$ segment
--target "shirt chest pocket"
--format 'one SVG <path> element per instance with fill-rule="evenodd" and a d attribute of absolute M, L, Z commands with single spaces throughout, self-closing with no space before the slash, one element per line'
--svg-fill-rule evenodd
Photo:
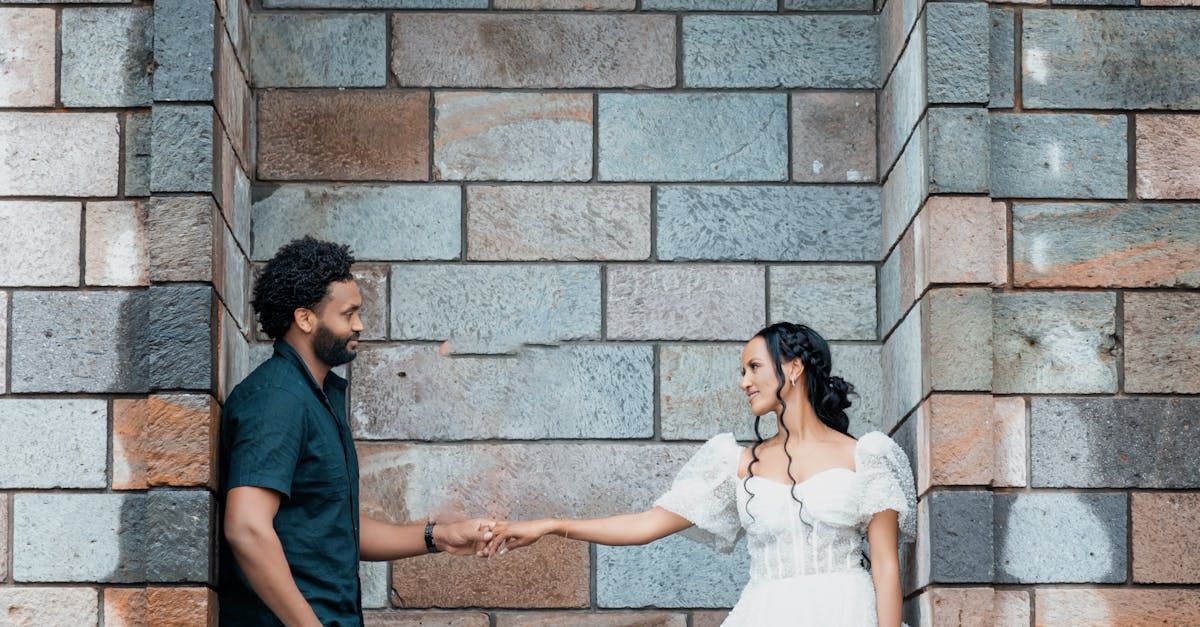
<path fill-rule="evenodd" d="M 305 447 L 296 471 L 293 487 L 293 494 L 308 499 L 324 500 L 344 498 L 349 489 L 350 478 L 346 455 L 343 449 L 337 427 L 329 417 L 324 417 L 324 425 L 319 418 L 311 422 Z"/>

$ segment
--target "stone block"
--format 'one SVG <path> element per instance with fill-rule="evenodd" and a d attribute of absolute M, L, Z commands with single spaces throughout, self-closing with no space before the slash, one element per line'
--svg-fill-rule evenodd
<path fill-rule="evenodd" d="M 932 583 L 982 583 L 991 582 L 994 574 L 993 557 L 993 495 L 986 491 L 936 491 L 925 497 L 929 500 L 930 574 Z"/>
<path fill-rule="evenodd" d="M 85 214 L 86 219 L 85 281 L 89 286 L 149 285 L 149 267 L 147 224 L 147 213 L 144 203 L 136 201 L 87 202 Z"/>
<path fill-rule="evenodd" d="M 988 587 L 931 587 L 926 594 L 920 596 L 922 620 L 912 620 L 911 625 L 957 625 L 975 627 L 983 627 L 993 625 L 1030 625 L 1029 606 L 1029 592 L 1022 590 L 999 590 Z"/>
<path fill-rule="evenodd" d="M 372 562 L 360 561 L 359 568 L 359 577 L 360 581 L 363 607 L 376 609 L 389 607 L 389 600 L 391 585 L 388 562 Z"/>
<path fill-rule="evenodd" d="M 0 111 L 0 136 L 6 140 L 0 147 L 0 161 L 6 165 L 0 172 L 0 196 L 102 197 L 116 196 L 118 187 L 119 149 L 120 138 L 118 114 L 101 112 L 61 112 L 47 113 Z"/>
<path fill-rule="evenodd" d="M 8 378 L 7 374 L 8 352 L 8 341 L 0 342 L 0 394 L 4 394 L 8 392 Z M 6 315 L 0 318 L 0 337 L 8 338 L 8 315 L 10 298 L 8 292 L 0 292 L 0 311 L 4 311 Z"/>
<path fill-rule="evenodd" d="M 239 329 L 246 326 L 248 308 L 246 295 L 250 287 L 248 276 L 248 262 L 233 235 L 223 223 L 221 227 L 222 247 L 219 265 L 221 269 L 221 276 L 215 287 L 219 297 Z"/>
<path fill-rule="evenodd" d="M 81 205 L 77 202 L 37 201 L 0 200 L 0 232 L 8 234 L 20 234 L 19 238 L 9 240 L 0 250 L 0 286 L 78 286 L 80 278 L 80 243 Z"/>
<path fill-rule="evenodd" d="M 997 393 L 1111 393 L 1117 390 L 1117 358 L 1121 349 L 1115 326 L 1116 294 L 1103 292 L 1019 292 L 995 294 L 993 302 L 994 346 L 993 390 Z"/>
<path fill-rule="evenodd" d="M 402 260 L 441 260 L 458 259 L 461 248 L 461 190 L 454 185 L 308 185 L 291 184 L 273 188 L 257 188 L 253 208 L 254 261 L 268 261 L 282 246 L 295 239 L 308 235 L 350 245 L 356 259 L 367 261 Z"/>
<path fill-rule="evenodd" d="M 441 180 L 582 181 L 592 179 L 592 95 L 580 93 L 499 93 L 456 91 L 435 94 L 434 153 L 434 177 Z"/>
<path fill-rule="evenodd" d="M 893 71 L 889 74 L 879 94 L 879 161 L 882 173 L 888 173 L 901 155 L 918 125 L 928 104 L 928 95 L 926 69 L 926 47 L 921 45 L 906 46 Z M 924 20 L 917 22 L 911 41 L 921 42 L 924 38 L 925 24 Z"/>
<path fill-rule="evenodd" d="M 429 164 L 429 95 L 423 92 L 388 90 L 269 91 L 259 94 L 257 119 L 258 129 L 258 175 L 261 180 L 320 179 L 333 180 L 427 180 Z"/>
<path fill-rule="evenodd" d="M 214 2 L 203 0 L 159 0 L 154 7 L 154 58 L 156 65 L 153 81 L 154 99 L 160 101 L 212 101 L 214 94 L 213 76 L 215 49 L 215 25 L 217 18 Z"/>
<path fill-rule="evenodd" d="M 145 588 L 108 588 L 103 591 L 105 627 L 140 627 L 146 625 L 181 627 L 188 625 L 199 626 L 206 625 L 215 626 L 217 619 L 217 594 L 212 590 L 204 588 L 149 587 Z"/>
<path fill-rule="evenodd" d="M 1125 390 L 1131 392 L 1200 394 L 1200 334 L 1196 333 L 1200 325 L 1200 294 L 1184 292 L 1170 293 L 1144 293 L 1128 292 L 1124 297 Z"/>
<path fill-rule="evenodd" d="M 704 441 L 719 433 L 732 432 L 739 441 L 752 440 L 754 418 L 750 412 L 745 395 L 738 386 L 739 380 L 738 372 L 742 342 L 719 344 L 694 344 L 664 345 L 659 348 L 658 365 L 661 436 L 664 440 L 691 440 Z M 771 415 L 763 419 L 764 432 L 768 426 L 773 431 Z"/>
<path fill-rule="evenodd" d="M 117 107 L 148 106 L 154 101 L 150 77 L 154 71 L 154 16 L 150 7 L 116 8 L 67 8 L 63 10 L 61 20 L 61 101 L 67 107 Z"/>
<path fill-rule="evenodd" d="M 932 2 L 927 4 L 925 19 L 928 100 L 932 103 L 988 103 L 990 88 L 989 57 L 990 28 L 988 18 L 988 5 L 982 2 L 948 3 Z"/>
<path fill-rule="evenodd" d="M 353 265 L 352 270 L 363 300 L 363 304 L 359 312 L 364 328 L 360 336 L 362 340 L 385 340 L 388 336 L 389 298 L 388 280 L 390 268 L 383 264 L 358 264 Z M 251 321 L 250 327 L 258 326 Z"/>
<path fill-rule="evenodd" d="M 243 380 L 251 371 L 251 352 L 250 345 L 243 332 L 234 321 L 227 311 L 220 312 L 218 335 L 220 341 L 217 347 L 217 396 L 222 399 L 226 399 L 235 386 Z M 344 372 L 338 372 L 339 376 L 344 376 Z"/>
<path fill-rule="evenodd" d="M 647 186 L 617 185 L 557 186 L 507 185 L 500 186 L 482 185 L 467 187 L 467 257 L 473 260 L 646 260 L 651 253 L 651 188 Z"/>
<path fill-rule="evenodd" d="M 787 11 L 839 11 L 868 12 L 874 10 L 874 2 L 870 0 L 784 0 L 783 9 Z"/>
<path fill-rule="evenodd" d="M 218 210 L 210 195 L 189 197 L 157 197 L 150 200 L 147 209 L 148 254 L 149 258 L 149 279 L 154 282 L 188 281 L 209 282 L 213 280 L 213 260 L 216 250 L 214 225 L 220 225 Z"/>
<path fill-rule="evenodd" d="M 924 355 L 922 361 L 924 386 L 929 390 L 942 391 L 989 391 L 993 382 L 993 348 L 992 291 L 988 288 L 943 288 L 929 291 L 926 297 L 927 306 L 923 308 L 922 334 L 924 342 Z"/>
<path fill-rule="evenodd" d="M 879 337 L 886 337 L 906 313 L 919 296 L 917 278 L 918 262 L 923 266 L 923 255 L 918 257 L 914 244 L 915 236 L 913 228 L 909 228 L 886 256 L 879 268 L 877 280 L 878 288 Z M 917 224 L 921 221 L 922 214 L 917 215 Z"/>
<path fill-rule="evenodd" d="M 770 322 L 789 321 L 806 324 L 819 332 L 828 340 L 876 340 L 876 271 L 873 265 L 805 265 L 771 267 L 769 272 L 770 294 Z"/>
<path fill-rule="evenodd" d="M 6 435 L 0 442 L 0 488 L 105 488 L 106 482 L 108 409 L 104 399 L 0 399 L 0 431 Z M 7 542 L 0 536 L 0 544 Z"/>
<path fill-rule="evenodd" d="M 11 370 L 14 375 L 10 392 L 60 392 L 137 393 L 147 390 L 146 349 L 143 345 L 147 314 L 145 298 L 139 293 L 115 291 L 77 291 L 67 292 L 40 291 L 36 292 L 15 292 L 12 296 L 11 332 Z"/>
<path fill-rule="evenodd" d="M 882 216 L 882 235 L 881 258 L 901 238 L 909 224 L 929 195 L 929 169 L 926 151 L 928 146 L 924 123 L 916 131 L 883 184 L 881 194 Z"/>
<path fill-rule="evenodd" d="M 832 343 L 831 348 L 833 368 L 833 374 L 843 377 L 846 381 L 854 385 L 857 396 L 851 396 L 852 406 L 846 410 L 850 420 L 850 433 L 856 437 L 873 430 L 882 430 L 881 402 L 883 386 L 883 377 L 881 359 L 881 345 L 862 343 Z"/>
<path fill-rule="evenodd" d="M 8 8 L 0 16 L 0 54 L 5 60 L 3 73 L 0 77 L 0 107 L 47 107 L 55 105 L 56 47 L 56 12 L 49 8 Z"/>
<path fill-rule="evenodd" d="M 151 189 L 155 192 L 212 192 L 214 188 L 214 133 L 216 121 L 213 107 L 206 105 L 157 105 L 152 110 L 151 171 Z"/>
<path fill-rule="evenodd" d="M 1147 11 L 1127 10 L 1103 11 L 1035 11 L 1024 17 L 1022 32 L 1022 101 L 1026 108 L 1147 109 L 1186 109 L 1200 107 L 1200 16 L 1190 10 L 1168 10 Z"/>
<path fill-rule="evenodd" d="M 990 116 L 990 189 L 993 197 L 1026 198 L 1126 198 L 1128 178 L 1127 165 L 1127 130 L 1126 117 L 1122 115 L 1000 113 Z"/>
<path fill-rule="evenodd" d="M 972 283 L 999 286 L 1007 281 L 1007 210 L 1004 204 L 991 202 L 985 197 L 938 196 L 930 198 L 916 218 L 912 232 L 915 251 L 914 287 L 916 295 L 922 293 L 929 285 Z"/>
<path fill-rule="evenodd" d="M 1144 625 L 1155 624 L 1186 625 L 1200 622 L 1200 600 L 1192 589 L 1163 589 L 1098 587 L 1094 588 L 1067 588 L 1039 587 L 1034 592 L 1035 624 L 1051 626 L 1085 624 L 1108 625 Z"/>
<path fill-rule="evenodd" d="M 248 79 L 237 57 L 237 53 L 230 39 L 222 33 L 218 48 L 218 58 L 215 75 L 216 85 L 216 108 L 228 136 L 231 147 L 236 156 L 228 159 L 222 154 L 222 180 L 225 188 L 230 188 L 233 177 L 224 171 L 242 167 L 251 169 L 250 136 L 252 131 L 251 114 L 253 107 L 253 99 Z M 232 209 L 229 202 L 221 202 L 228 212 Z"/>
<path fill-rule="evenodd" d="M 911 34 L 926 3 L 924 0 L 884 0 L 878 8 L 879 20 L 881 68 L 880 75 L 885 78 L 889 75 L 910 40 Z M 920 43 L 921 38 L 911 39 Z"/>
<path fill-rule="evenodd" d="M 692 612 L 692 623 L 693 627 L 720 627 L 721 623 L 724 622 L 728 615 L 728 611 L 714 610 L 708 610 L 706 611 L 698 611 Z"/>
<path fill-rule="evenodd" d="M 264 8 L 284 8 L 371 9 L 485 9 L 489 6 L 487 0 L 264 0 Z"/>
<path fill-rule="evenodd" d="M 400 86 L 433 87 L 561 88 L 580 87 L 606 88 L 621 87 L 643 88 L 670 87 L 676 85 L 675 66 L 676 37 L 674 17 L 650 15 L 524 14 L 477 14 L 399 13 L 392 16 L 391 68 Z"/>
<path fill-rule="evenodd" d="M 776 3 L 769 0 L 642 0 L 641 9 L 650 11 L 776 11 L 778 7 Z"/>
<path fill-rule="evenodd" d="M 1031 487 L 1195 488 L 1200 485 L 1200 468 L 1189 462 L 1200 440 L 1200 400 L 1183 398 L 1036 398 L 1031 401 Z"/>
<path fill-rule="evenodd" d="M 983 108 L 959 108 L 933 107 L 928 110 L 927 128 L 929 145 L 929 187 L 931 193 L 980 193 L 988 191 L 989 179 L 989 158 L 988 111 Z"/>
<path fill-rule="evenodd" d="M 214 318 L 214 297 L 212 288 L 206 285 L 153 285 L 148 292 L 148 325 L 144 330 L 148 377 L 151 387 L 159 389 L 211 390 L 215 384 L 212 359 L 213 326 L 217 324 Z"/>
<path fill-rule="evenodd" d="M 429 627 L 435 625 L 439 627 L 490 627 L 491 623 L 488 614 L 480 612 L 459 611 L 384 610 L 364 612 L 365 627 Z"/>
<path fill-rule="evenodd" d="M 0 572 L 0 578 L 7 580 L 9 559 L 10 552 L 9 545 L 9 523 L 11 510 L 9 497 L 6 493 L 5 495 L 0 496 L 0 539 Z M 5 592 L 0 589 L 1 596 Z"/>
<path fill-rule="evenodd" d="M 159 486 L 215 486 L 215 467 L 212 463 L 220 409 L 214 398 L 207 395 L 163 394 L 141 399 L 117 399 L 113 400 L 112 485 L 113 489 L 142 489 Z"/>
<path fill-rule="evenodd" d="M 1127 563 L 1127 495 L 1103 493 L 1032 492 L 994 494 L 995 526 L 995 583 L 1121 583 L 1126 581 Z"/>
<path fill-rule="evenodd" d="M 370 439 L 431 440 L 596 438 L 600 439 L 649 438 L 654 431 L 653 355 L 650 347 L 586 344 L 561 348 L 525 348 L 512 358 L 478 357 L 447 357 L 431 346 L 394 346 L 362 350 L 354 363 L 350 415 L 356 437 Z M 452 420 L 429 421 L 429 416 L 457 417 Z"/>
<path fill-rule="evenodd" d="M 1000 487 L 1024 487 L 1028 485 L 1028 432 L 1026 402 L 1022 397 L 994 397 L 993 414 L 994 467 L 992 485 Z"/>
<path fill-rule="evenodd" d="M 1013 209 L 1013 272 L 1015 284 L 1028 287 L 1200 287 L 1200 265 L 1193 261 L 1200 253 L 1200 206 L 1167 204 L 1086 203 L 1082 204 L 1016 204 Z"/>
<path fill-rule="evenodd" d="M 1134 581 L 1138 583 L 1161 583 L 1188 584 L 1200 582 L 1200 546 L 1191 540 L 1191 535 L 1200 523 L 1200 494 L 1135 492 L 1131 496 L 1132 524 L 1131 537 Z"/>
<path fill-rule="evenodd" d="M 770 93 L 664 93 L 648 94 L 606 93 L 599 96 L 598 123 L 599 179 L 607 181 L 785 181 L 788 176 L 788 117 L 786 95 Z"/>
<path fill-rule="evenodd" d="M 607 333 L 609 339 L 630 340 L 747 340 L 765 325 L 764 268 L 746 265 L 660 265 L 656 266 L 612 265 L 607 268 Z"/>
<path fill-rule="evenodd" d="M 919 406 L 917 418 L 919 426 L 918 491 L 923 493 L 931 486 L 974 485 L 989 485 L 993 480 L 996 446 L 993 439 L 995 428 L 993 396 L 983 394 L 968 394 L 962 395 L 932 394 Z"/>
<path fill-rule="evenodd" d="M 9 587 L 0 588 L 0 606 L 6 609 L 6 623 L 12 617 L 14 625 L 24 624 L 33 625 L 95 625 L 99 623 L 100 615 L 99 603 L 100 595 L 97 589 L 89 587 Z"/>
<path fill-rule="evenodd" d="M 666 186 L 659 188 L 657 199 L 657 256 L 661 260 L 872 261 L 877 260 L 881 204 L 878 187 L 857 186 Z"/>
<path fill-rule="evenodd" d="M 496 613 L 496 627 L 551 627 L 559 625 L 584 624 L 594 627 L 687 627 L 687 614 L 681 613 L 669 613 L 643 610 L 626 612 L 560 612 L 518 613 Z"/>
<path fill-rule="evenodd" d="M 624 10 L 632 10 L 636 8 L 636 0 L 496 0 L 493 4 L 493 8 L 505 10 L 586 10 L 591 11 Z"/>
<path fill-rule="evenodd" d="M 821 16 L 685 16 L 682 21 L 683 81 L 687 87 L 761 87 L 871 89 L 876 87 L 879 73 L 879 43 L 875 17 L 863 15 L 831 15 Z"/>
<path fill-rule="evenodd" d="M 872 92 L 800 92 L 790 95 L 792 180 L 799 182 L 870 182 L 876 179 L 876 112 L 875 97 Z"/>
<path fill-rule="evenodd" d="M 988 105 L 992 108 L 1010 108 L 1014 106 L 1015 82 L 1016 67 L 1015 62 L 1015 13 L 1013 7 L 994 6 L 988 8 L 989 26 L 989 82 L 990 94 Z"/>
<path fill-rule="evenodd" d="M 1200 116 L 1188 115 L 1148 115 L 1136 116 L 1136 141 L 1137 193 L 1139 198 L 1158 199 L 1175 199 L 1200 198 L 1200 168 L 1197 164 L 1200 157 Z"/>
<path fill-rule="evenodd" d="M 125 165 L 124 192 L 125 197 L 144 197 L 150 195 L 150 179 L 152 132 L 152 120 L 150 111 L 133 111 L 124 114 L 124 161 Z"/>
<path fill-rule="evenodd" d="M 923 398 L 925 390 L 922 359 L 922 314 L 923 304 L 919 304 L 906 314 L 892 333 L 885 340 L 881 354 L 881 366 L 883 374 L 883 396 L 881 429 L 889 433 Z"/>
<path fill-rule="evenodd" d="M 749 576 L 749 558 L 744 542 L 730 554 L 722 554 L 709 547 L 676 535 L 647 545 L 622 547 L 596 546 L 596 604 L 604 608 L 635 608 L 648 607 L 671 608 L 727 608 L 735 603 Z"/>
<path fill-rule="evenodd" d="M 277 14 L 265 13 L 254 16 L 251 29 L 253 83 L 256 88 L 283 87 L 380 87 L 385 86 L 387 57 L 386 15 L 377 13 L 346 13 L 324 14 L 292 13 Z"/>

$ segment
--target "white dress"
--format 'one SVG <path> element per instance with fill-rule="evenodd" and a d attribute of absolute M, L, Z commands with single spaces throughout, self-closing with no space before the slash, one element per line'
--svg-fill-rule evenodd
<path fill-rule="evenodd" d="M 854 455 L 856 469 L 834 468 L 822 471 L 795 486 L 795 501 L 789 485 L 761 477 L 739 478 L 737 474 L 743 450 L 730 433 L 715 436 L 702 446 L 677 475 L 670 491 L 654 503 L 694 523 L 683 535 L 729 553 L 743 533 L 747 536 L 751 578 L 723 625 L 727 627 L 797 626 L 852 627 L 877 625 L 874 585 L 863 563 L 863 539 L 873 514 L 890 508 L 899 514 L 900 543 L 914 540 L 916 503 L 913 476 L 904 452 L 885 434 L 872 431 L 857 440 Z"/>

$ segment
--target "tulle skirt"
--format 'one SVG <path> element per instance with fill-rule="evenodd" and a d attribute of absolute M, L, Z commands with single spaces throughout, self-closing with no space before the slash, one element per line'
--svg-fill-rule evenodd
<path fill-rule="evenodd" d="M 873 627 L 877 625 L 874 584 L 869 574 L 865 569 L 844 572 L 828 573 L 769 580 L 751 580 L 743 591 L 737 603 L 723 623 L 723 627 L 811 626 L 816 627 Z"/>

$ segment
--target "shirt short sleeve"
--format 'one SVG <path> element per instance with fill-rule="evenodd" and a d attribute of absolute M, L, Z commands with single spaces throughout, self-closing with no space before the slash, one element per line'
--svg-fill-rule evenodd
<path fill-rule="evenodd" d="M 916 541 L 916 500 L 913 476 L 906 454 L 893 440 L 880 432 L 870 432 L 862 436 L 856 449 L 856 460 L 857 472 L 861 478 L 860 511 L 867 523 L 875 513 L 886 510 L 895 510 L 898 515 L 900 543 Z"/>
<path fill-rule="evenodd" d="M 713 547 L 722 552 L 731 552 L 742 531 L 737 509 L 736 493 L 737 469 L 742 449 L 731 434 L 722 434 L 712 438 L 701 447 L 678 473 L 669 492 L 657 500 L 655 505 L 672 512 L 692 522 L 694 526 L 682 532 L 685 537 Z"/>
<path fill-rule="evenodd" d="M 268 388 L 254 393 L 241 403 L 222 427 L 228 447 L 226 451 L 228 466 L 225 491 L 244 486 L 268 488 L 290 498 L 294 475 L 300 458 L 305 437 L 304 405 L 294 394 L 281 388 Z"/>

